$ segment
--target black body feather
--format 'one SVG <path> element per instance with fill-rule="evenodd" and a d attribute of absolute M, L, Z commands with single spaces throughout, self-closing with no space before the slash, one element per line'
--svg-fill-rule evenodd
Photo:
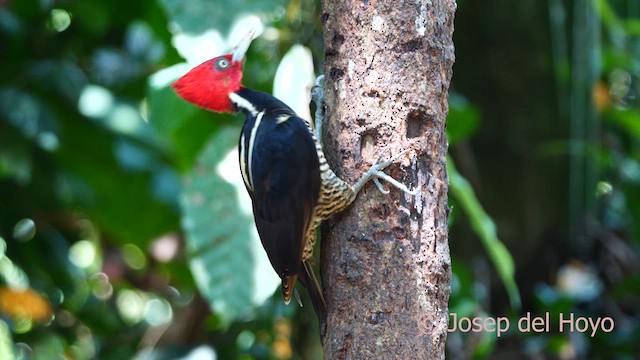
<path fill-rule="evenodd" d="M 252 199 L 256 226 L 263 246 L 274 269 L 282 280 L 285 300 L 289 301 L 293 292 L 293 284 L 298 276 L 308 290 L 315 310 L 323 322 L 326 310 L 320 289 L 309 263 L 303 264 L 302 255 L 309 229 L 313 224 L 314 210 L 319 200 L 321 184 L 321 177 L 319 160 L 314 139 L 310 129 L 305 121 L 297 116 L 289 107 L 271 95 L 243 88 L 237 93 L 248 103 L 236 104 L 245 114 L 247 118 L 242 130 L 240 142 L 240 161 L 246 187 Z"/>

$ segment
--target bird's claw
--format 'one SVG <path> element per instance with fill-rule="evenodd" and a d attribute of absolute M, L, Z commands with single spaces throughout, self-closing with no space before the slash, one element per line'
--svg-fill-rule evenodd
<path fill-rule="evenodd" d="M 384 154 L 390 149 L 390 145 L 387 145 L 380 153 L 376 161 L 373 166 L 377 167 L 378 170 L 382 170 L 390 165 L 397 160 L 410 151 L 410 149 L 406 149 L 402 151 L 388 159 L 384 161 L 383 162 Z"/>
<path fill-rule="evenodd" d="M 382 184 L 380 182 L 378 178 L 374 178 L 373 180 L 375 184 L 381 193 L 385 194 L 386 195 L 390 193 L 390 191 L 384 188 Z"/>
<path fill-rule="evenodd" d="M 373 179 L 376 186 L 383 194 L 389 194 L 389 190 L 384 188 L 379 179 L 384 180 L 407 194 L 415 196 L 416 190 L 409 190 L 407 186 L 399 182 L 390 176 L 386 174 L 383 170 L 407 153 L 410 149 L 404 150 L 386 160 L 382 160 L 391 147 L 388 144 L 380 153 L 376 161 L 362 178 L 354 186 L 356 194 L 369 179 Z M 316 105 L 316 109 L 315 130 L 317 139 L 321 142 L 322 128 L 324 101 L 323 85 L 324 75 L 319 75 L 316 79 L 313 87 L 311 91 L 311 97 Z"/>
<path fill-rule="evenodd" d="M 386 160 L 383 160 L 384 154 L 391 148 L 388 146 L 381 152 L 376 161 L 367 172 L 363 178 L 364 180 L 373 178 L 373 180 L 377 188 L 384 194 L 388 194 L 390 191 L 384 188 L 381 183 L 380 179 L 384 180 L 400 190 L 410 195 L 415 196 L 417 191 L 411 190 L 406 186 L 384 172 L 383 170 L 407 153 L 409 149 L 404 150 L 397 154 Z M 360 185 L 363 186 L 364 182 Z"/>

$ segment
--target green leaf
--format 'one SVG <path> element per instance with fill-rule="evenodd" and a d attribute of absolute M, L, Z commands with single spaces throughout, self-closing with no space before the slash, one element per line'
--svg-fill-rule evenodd
<path fill-rule="evenodd" d="M 46 102 L 30 93 L 22 90 L 8 87 L 10 88 L 0 88 L 0 111 L 11 126 L 20 131 L 25 138 L 32 139 L 39 143 L 43 135 L 49 134 L 55 136 L 57 128 L 57 124 L 50 108 Z"/>
<path fill-rule="evenodd" d="M 629 35 L 636 36 L 640 36 L 640 19 L 636 19 L 632 18 L 633 19 L 626 19 L 624 22 L 624 27 L 626 31 Z"/>
<path fill-rule="evenodd" d="M 0 123 L 0 179 L 7 178 L 11 178 L 15 181 L 23 185 L 28 184 L 32 176 L 32 160 L 30 156 L 28 144 L 20 137 L 15 129 L 8 128 L 4 123 Z"/>
<path fill-rule="evenodd" d="M 612 109 L 606 112 L 604 119 L 610 122 L 614 123 L 625 131 L 629 133 L 636 138 L 640 138 L 640 110 L 632 108 L 628 109 Z"/>
<path fill-rule="evenodd" d="M 153 148 L 137 141 L 138 149 L 153 159 L 147 168 L 134 170 L 122 163 L 122 140 L 134 141 L 132 138 L 120 137 L 81 117 L 69 113 L 59 118 L 63 135 L 59 148 L 55 153 L 55 159 L 60 168 L 60 173 L 56 179 L 56 194 L 73 206 L 79 206 L 95 220 L 112 239 L 120 243 L 133 243 L 144 248 L 150 240 L 174 229 L 178 226 L 176 199 L 177 195 L 177 185 L 159 197 L 153 186 L 160 185 L 167 166 Z M 175 194 L 173 201 L 167 198 L 171 193 Z M 143 131 L 147 135 L 151 131 Z"/>
<path fill-rule="evenodd" d="M 56 334 L 51 334 L 50 336 L 44 337 L 38 340 L 33 346 L 33 359 L 43 359 L 60 358 L 64 357 L 65 353 L 66 344 L 64 339 L 60 335 Z"/>
<path fill-rule="evenodd" d="M 451 145 L 467 139 L 476 132 L 480 124 L 480 114 L 478 109 L 474 106 L 468 103 L 467 99 L 463 96 L 455 93 L 451 93 L 449 99 L 449 110 L 447 118 L 447 136 Z"/>
<path fill-rule="evenodd" d="M 185 63 L 172 66 L 156 73 L 149 78 L 147 90 L 149 107 L 150 123 L 162 139 L 168 142 L 167 146 L 175 161 L 181 170 L 186 170 L 191 168 L 198 154 L 213 132 L 220 127 L 220 123 L 223 118 L 222 115 L 207 112 L 179 98 L 168 85 L 190 69 Z"/>
<path fill-rule="evenodd" d="M 609 1 L 603 0 L 593 0 L 593 5 L 596 12 L 600 17 L 605 24 L 610 27 L 616 27 L 620 26 L 620 20 L 616 14 Z"/>
<path fill-rule="evenodd" d="M 450 188 L 452 197 L 458 202 L 469 219 L 473 230 L 480 239 L 486 251 L 507 291 L 511 305 L 515 309 L 519 309 L 521 302 L 518 288 L 515 279 L 515 268 L 514 261 L 508 250 L 498 238 L 495 225 L 493 221 L 485 211 L 476 197 L 472 187 L 468 182 L 456 169 L 452 159 L 449 157 L 447 161 L 447 169 L 450 179 Z"/>
<path fill-rule="evenodd" d="M 208 301 L 211 307 L 227 326 L 233 320 L 250 316 L 255 306 L 260 304 L 273 293 L 278 280 L 270 265 L 259 240 L 251 213 L 251 206 L 239 172 L 238 157 L 236 148 L 239 130 L 236 126 L 223 129 L 213 137 L 201 155 L 192 171 L 185 177 L 183 193 L 181 197 L 182 215 L 182 223 L 187 236 L 187 252 L 190 267 L 199 290 Z"/>
<path fill-rule="evenodd" d="M 160 3 L 165 9 L 172 22 L 179 27 L 182 32 L 193 34 L 200 34 L 210 29 L 214 28 L 222 32 L 226 32 L 230 29 L 232 24 L 241 16 L 246 16 L 248 12 L 257 16 L 275 18 L 279 14 L 284 13 L 284 7 L 289 2 L 284 0 L 271 0 L 273 1 L 255 0 L 218 1 L 196 0 L 186 1 L 178 0 L 161 0 Z M 234 16 L 229 16 L 229 14 L 237 14 Z"/>
<path fill-rule="evenodd" d="M 473 350 L 473 359 L 479 359 L 486 358 L 492 354 L 497 344 L 497 338 L 495 332 L 481 332 L 477 343 Z"/>
<path fill-rule="evenodd" d="M 2 320 L 0 320 L 0 359 L 14 359 L 13 343 L 9 329 L 8 325 Z"/>

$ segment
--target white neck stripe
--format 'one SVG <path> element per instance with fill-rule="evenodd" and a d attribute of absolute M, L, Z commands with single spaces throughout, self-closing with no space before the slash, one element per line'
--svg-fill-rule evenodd
<path fill-rule="evenodd" d="M 257 131 L 260 125 L 262 119 L 265 113 L 264 111 L 257 114 L 255 122 L 253 127 L 250 133 L 248 153 L 248 170 L 250 187 L 253 191 L 254 188 L 254 183 L 252 173 L 252 160 L 255 140 Z"/>
<path fill-rule="evenodd" d="M 253 191 L 252 184 L 251 184 L 247 170 L 246 148 L 245 137 L 244 133 L 241 134 L 240 143 L 240 165 L 242 177 L 246 187 Z"/>
<path fill-rule="evenodd" d="M 259 113 L 258 112 L 251 102 L 250 102 L 246 99 L 235 93 L 230 93 L 229 96 L 230 100 L 238 107 L 244 109 L 248 111 L 254 116 L 255 116 Z"/>

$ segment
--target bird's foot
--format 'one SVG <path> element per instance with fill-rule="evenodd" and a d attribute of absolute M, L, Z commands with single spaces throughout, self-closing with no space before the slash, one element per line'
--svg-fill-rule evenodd
<path fill-rule="evenodd" d="M 360 179 L 353 187 L 354 190 L 357 194 L 367 182 L 372 179 L 380 191 L 384 194 L 388 194 L 389 190 L 385 189 L 380 182 L 380 179 L 384 180 L 400 190 L 410 195 L 415 196 L 416 194 L 416 190 L 411 190 L 405 185 L 401 183 L 384 172 L 383 170 L 407 153 L 411 149 L 404 150 L 388 159 L 383 161 L 383 157 L 390 147 L 388 145 L 380 154 L 375 163 L 371 167 Z"/>

